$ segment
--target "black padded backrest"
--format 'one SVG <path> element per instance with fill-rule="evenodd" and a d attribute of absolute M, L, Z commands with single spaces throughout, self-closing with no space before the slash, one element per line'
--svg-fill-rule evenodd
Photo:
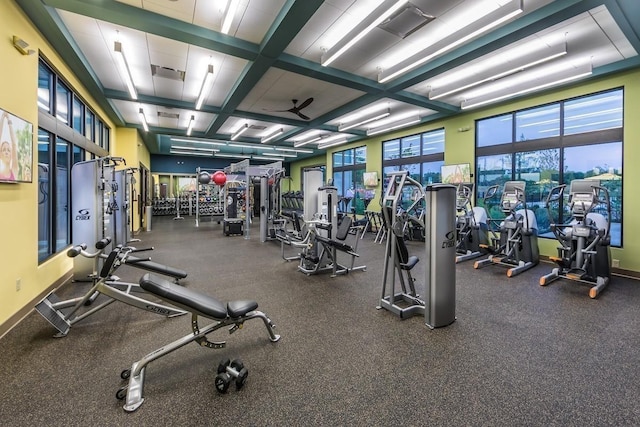
<path fill-rule="evenodd" d="M 352 220 L 351 217 L 345 216 L 340 223 L 336 232 L 336 239 L 343 241 L 347 238 L 349 232 L 352 224 Z"/>
<path fill-rule="evenodd" d="M 404 236 L 397 236 L 392 231 L 391 235 L 395 236 L 396 244 L 396 252 L 398 259 L 400 263 L 405 264 L 408 262 L 409 256 L 408 250 L 404 240 Z"/>
<path fill-rule="evenodd" d="M 116 259 L 119 254 L 117 250 L 112 250 L 114 251 L 111 251 L 104 263 L 100 273 L 100 278 L 107 278 Z"/>

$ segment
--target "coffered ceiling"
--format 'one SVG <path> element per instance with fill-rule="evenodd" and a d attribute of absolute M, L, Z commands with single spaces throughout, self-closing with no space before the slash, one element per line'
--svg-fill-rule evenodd
<path fill-rule="evenodd" d="M 271 158 L 288 152 L 287 161 L 320 154 L 331 144 L 364 139 L 389 127 L 423 123 L 562 85 L 640 66 L 640 3 L 636 0 L 415 0 L 400 2 L 392 0 L 16 0 L 21 7 L 118 125 L 139 128 L 150 153 L 171 155 L 179 152 L 210 156 L 229 154 Z M 118 65 L 118 42 L 136 91 L 134 100 L 125 83 L 127 71 Z M 229 29 L 223 34 L 223 22 L 228 15 Z M 141 111 L 150 130 L 143 131 Z M 362 37 L 357 33 L 367 26 L 370 31 Z M 397 8 L 389 17 L 383 15 L 390 8 Z M 195 108 L 202 91 L 202 107 Z M 186 133 L 193 116 L 191 135 Z M 345 51 L 334 60 L 330 56 Z"/>

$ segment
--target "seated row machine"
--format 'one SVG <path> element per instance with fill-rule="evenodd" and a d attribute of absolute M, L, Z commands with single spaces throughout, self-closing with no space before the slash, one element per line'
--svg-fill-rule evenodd
<path fill-rule="evenodd" d="M 556 223 L 550 226 L 560 245 L 558 249 L 558 256 L 550 257 L 558 266 L 550 273 L 540 278 L 540 285 L 544 286 L 559 278 L 570 280 L 590 287 L 589 294 L 590 298 L 596 298 L 603 289 L 609 284 L 611 277 L 610 231 L 611 205 L 608 190 L 602 186 L 598 180 L 581 179 L 571 181 L 569 200 L 569 208 L 571 216 L 569 221 L 560 224 Z M 559 206 L 562 199 L 565 185 L 552 188 L 545 203 L 551 217 L 552 206 Z"/>
<path fill-rule="evenodd" d="M 535 266 L 539 263 L 539 253 L 537 237 L 537 222 L 534 212 L 527 208 L 525 193 L 525 181 L 509 181 L 504 184 L 500 202 L 501 211 L 507 216 L 503 220 L 489 219 L 491 238 L 491 243 L 479 246 L 489 252 L 489 258 L 474 262 L 474 268 L 478 269 L 490 265 L 501 265 L 507 267 L 507 276 L 512 277 Z M 485 203 L 497 193 L 498 186 L 494 186 L 488 189 L 484 199 Z M 495 226 L 498 221 L 500 223 L 499 227 Z"/>
<path fill-rule="evenodd" d="M 231 326 L 229 333 L 233 333 L 244 326 L 244 322 L 257 318 L 263 321 L 268 333 L 271 342 L 278 342 L 281 336 L 274 333 L 275 324 L 262 312 L 257 310 L 258 303 L 251 300 L 245 300 L 231 301 L 226 304 L 208 295 L 173 283 L 159 276 L 147 273 L 139 281 L 141 288 L 171 304 L 181 308 L 192 314 L 191 324 L 192 328 L 191 333 L 151 352 L 139 360 L 133 363 L 130 369 L 123 370 L 120 375 L 123 380 L 127 380 L 127 384 L 116 391 L 116 399 L 125 400 L 124 410 L 128 412 L 136 411 L 144 402 L 143 391 L 146 368 L 148 364 L 176 350 L 191 342 L 195 342 L 201 346 L 209 348 L 225 348 L 226 342 L 212 342 L 207 339 L 207 335 L 223 327 Z M 198 323 L 198 317 L 210 319 L 213 323 L 201 328 Z"/>

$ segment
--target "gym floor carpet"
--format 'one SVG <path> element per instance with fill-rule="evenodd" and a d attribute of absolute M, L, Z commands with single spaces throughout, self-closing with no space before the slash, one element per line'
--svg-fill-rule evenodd
<path fill-rule="evenodd" d="M 147 366 L 143 404 L 135 413 L 126 413 L 114 395 L 121 385 L 120 372 L 151 351 L 190 332 L 190 315 L 167 319 L 117 302 L 73 326 L 67 338 L 53 339 L 54 329 L 34 311 L 0 340 L 0 423 L 4 426 L 224 425 L 281 426 L 313 425 L 348 426 L 428 425 L 457 426 L 620 426 L 640 424 L 640 350 L 640 283 L 617 276 L 596 301 L 588 297 L 588 287 L 560 280 L 541 288 L 537 279 L 553 267 L 546 262 L 509 280 L 502 266 L 473 270 L 473 260 L 457 266 L 456 323 L 430 331 L 420 316 L 404 320 L 376 307 L 380 298 L 385 246 L 374 243 L 372 234 L 360 241 L 358 261 L 367 265 L 367 269 L 331 279 L 328 273 L 309 277 L 297 271 L 297 263 L 282 260 L 278 242 L 260 243 L 256 223 L 249 238 L 222 235 L 222 225 L 204 220 L 197 229 L 192 216 L 176 222 L 170 217 L 154 217 L 152 231 L 139 233 L 137 247 L 156 247 L 148 255 L 155 261 L 186 270 L 189 275 L 181 284 L 210 294 L 221 300 L 255 299 L 276 325 L 282 340 L 271 344 L 260 320 L 252 320 L 231 336 L 223 329 L 208 338 L 228 341 L 225 349 L 214 350 L 190 344 Z M 227 394 L 218 394 L 213 386 L 219 360 L 240 357 L 249 371 L 247 383 L 239 392 L 232 386 Z M 124 280 L 135 281 L 145 272 L 124 266 L 115 273 Z M 76 295 L 88 285 L 74 282 L 63 286 L 62 293 Z M 409 241 L 409 251 L 420 256 L 424 245 Z M 419 263 L 414 274 L 421 289 L 424 275 Z"/>

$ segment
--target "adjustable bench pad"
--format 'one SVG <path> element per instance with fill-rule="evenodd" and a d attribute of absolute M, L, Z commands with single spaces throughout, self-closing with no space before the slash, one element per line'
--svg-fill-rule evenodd
<path fill-rule="evenodd" d="M 173 277 L 177 279 L 183 279 L 187 277 L 187 272 L 183 270 L 178 269 L 154 262 L 146 260 L 132 256 L 128 256 L 125 261 L 125 265 L 129 265 L 149 271 Z"/>
<path fill-rule="evenodd" d="M 155 295 L 177 306 L 199 315 L 217 320 L 224 320 L 229 316 L 233 318 L 240 317 L 257 308 L 258 304 L 254 301 L 246 300 L 232 301 L 226 305 L 218 300 L 206 294 L 173 283 L 161 277 L 148 273 L 140 279 L 139 283 L 142 289 Z"/>

